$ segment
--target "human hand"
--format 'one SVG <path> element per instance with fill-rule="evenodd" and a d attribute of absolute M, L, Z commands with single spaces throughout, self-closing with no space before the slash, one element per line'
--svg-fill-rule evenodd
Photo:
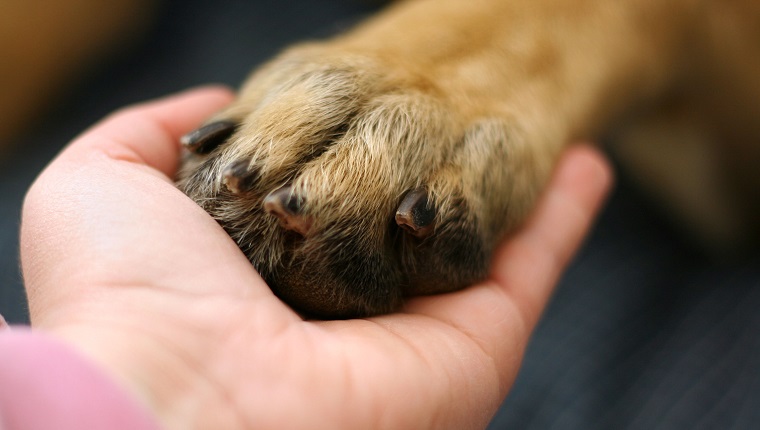
<path fill-rule="evenodd" d="M 201 89 L 121 111 L 92 128 L 67 147 L 36 180 L 25 201 L 22 220 L 21 255 L 33 326 L 58 336 L 97 363 L 146 404 L 166 428 L 484 428 L 512 385 L 530 334 L 558 278 L 583 237 L 612 179 L 608 167 L 599 155 L 587 147 L 569 148 L 532 219 L 497 251 L 489 280 L 456 293 L 411 299 L 401 312 L 369 319 L 340 321 L 304 321 L 274 296 L 230 238 L 212 218 L 175 188 L 171 179 L 178 164 L 178 138 L 232 99 L 225 89 Z"/>

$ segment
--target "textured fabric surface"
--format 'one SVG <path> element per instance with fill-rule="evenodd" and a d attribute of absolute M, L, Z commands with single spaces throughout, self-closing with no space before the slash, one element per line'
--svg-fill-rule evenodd
<path fill-rule="evenodd" d="M 760 257 L 755 255 L 739 261 L 720 264 L 694 251 L 623 180 L 586 245 L 562 281 L 533 338 L 516 384 L 489 428 L 498 429 L 755 429 L 760 418 Z"/>
<path fill-rule="evenodd" d="M 497 429 L 753 429 L 760 418 L 760 255 L 724 266 L 713 262 L 682 241 L 667 222 L 622 181 L 587 245 L 565 277 L 532 342 L 517 383 L 490 428 Z M 136 50 L 115 55 L 110 63 L 95 71 L 17 143 L 15 153 L 0 160 L 0 276 L 0 312 L 11 322 L 24 322 L 26 316 L 17 259 L 17 231 L 21 198 L 30 181 L 59 148 L 88 125 L 120 106 L 212 81 L 237 85 L 251 68 L 290 42 L 337 30 L 372 10 L 364 1 L 306 0 L 279 2 L 222 0 L 215 2 L 167 0 L 153 32 Z"/>

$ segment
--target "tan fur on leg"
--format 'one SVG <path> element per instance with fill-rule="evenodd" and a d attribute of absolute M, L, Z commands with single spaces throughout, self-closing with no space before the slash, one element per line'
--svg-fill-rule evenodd
<path fill-rule="evenodd" d="M 254 73 L 242 88 L 238 101 L 212 119 L 237 125 L 230 138 L 189 154 L 178 185 L 222 224 L 279 296 L 306 314 L 323 317 L 355 317 L 389 311 L 398 307 L 404 295 L 452 291 L 483 278 L 493 247 L 525 218 L 564 146 L 574 139 L 595 137 L 641 111 L 657 107 L 675 91 L 688 91 L 693 103 L 712 103 L 717 109 L 715 130 L 732 129 L 753 141 L 760 97 L 758 73 L 733 73 L 721 62 L 755 64 L 758 60 L 760 37 L 749 43 L 746 38 L 758 29 L 758 7 L 748 0 L 727 2 L 634 0 L 525 1 L 485 0 L 408 0 L 395 5 L 350 32 L 332 40 L 293 47 Z M 750 88 L 739 115 L 726 114 L 721 89 Z M 431 216 L 414 226 L 407 205 Z M 725 26 L 726 15 L 742 22 L 739 27 Z M 424 204 L 405 201 L 411 191 Z"/>

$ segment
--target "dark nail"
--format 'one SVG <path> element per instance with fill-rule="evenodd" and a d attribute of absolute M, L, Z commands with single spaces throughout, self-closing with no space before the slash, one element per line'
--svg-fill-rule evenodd
<path fill-rule="evenodd" d="M 428 236 L 434 232 L 436 212 L 435 208 L 428 204 L 428 194 L 426 188 L 420 187 L 408 192 L 402 200 L 397 210 L 395 217 L 397 224 L 414 236 L 422 238 Z"/>
<path fill-rule="evenodd" d="M 228 190 L 234 194 L 240 194 L 250 191 L 255 185 L 259 178 L 259 173 L 257 169 L 251 169 L 250 164 L 250 160 L 244 159 L 232 163 L 225 168 L 222 173 L 222 182 Z"/>
<path fill-rule="evenodd" d="M 180 138 L 180 143 L 190 151 L 199 154 L 206 154 L 212 151 L 229 138 L 233 134 L 237 127 L 236 123 L 229 121 L 216 121 L 203 126 L 185 135 Z"/>
<path fill-rule="evenodd" d="M 265 198 L 263 204 L 266 212 L 277 217 L 282 227 L 288 230 L 295 231 L 305 236 L 311 227 L 311 219 L 302 215 L 302 209 L 305 203 L 304 197 L 296 194 L 290 186 L 286 186 L 270 193 Z"/>

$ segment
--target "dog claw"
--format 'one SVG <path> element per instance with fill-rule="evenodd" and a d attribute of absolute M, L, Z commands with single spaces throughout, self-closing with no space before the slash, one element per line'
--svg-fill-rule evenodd
<path fill-rule="evenodd" d="M 282 227 L 286 229 L 300 233 L 302 235 L 306 235 L 311 227 L 311 220 L 302 214 L 302 208 L 305 203 L 305 199 L 294 192 L 291 186 L 286 186 L 270 193 L 264 200 L 263 204 L 266 212 L 277 217 Z"/>
<path fill-rule="evenodd" d="M 183 146 L 192 152 L 199 154 L 206 154 L 212 151 L 230 137 L 235 131 L 237 124 L 230 121 L 216 121 L 203 126 L 181 137 L 180 141 Z"/>
<path fill-rule="evenodd" d="M 250 160 L 244 159 L 232 163 L 225 168 L 222 174 L 222 182 L 227 189 L 234 194 L 238 195 L 251 190 L 257 181 L 259 176 L 257 170 L 250 170 Z"/>
<path fill-rule="evenodd" d="M 402 228 L 414 236 L 420 238 L 424 238 L 434 233 L 436 212 L 435 208 L 429 205 L 427 192 L 425 188 L 421 187 L 408 192 L 402 200 L 397 210 L 395 217 L 396 223 Z"/>

